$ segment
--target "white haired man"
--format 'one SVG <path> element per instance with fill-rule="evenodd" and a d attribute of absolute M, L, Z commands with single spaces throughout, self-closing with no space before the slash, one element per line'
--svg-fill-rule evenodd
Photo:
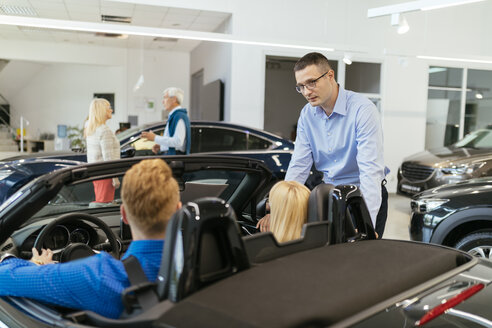
<path fill-rule="evenodd" d="M 156 154 L 163 152 L 170 155 L 183 154 L 189 154 L 191 146 L 191 130 L 190 121 L 188 117 L 186 109 L 181 107 L 184 96 L 183 90 L 175 87 L 169 87 L 163 93 L 163 103 L 165 110 L 169 112 L 169 114 L 163 137 L 158 135 L 157 135 L 151 131 L 147 132 L 142 132 L 141 137 L 156 142 L 152 150 Z"/>

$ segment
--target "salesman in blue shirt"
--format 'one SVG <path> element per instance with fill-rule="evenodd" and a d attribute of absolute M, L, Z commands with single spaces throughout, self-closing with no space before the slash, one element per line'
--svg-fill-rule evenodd
<path fill-rule="evenodd" d="M 295 148 L 285 179 L 306 183 L 313 161 L 317 170 L 323 172 L 323 181 L 334 185 L 343 184 L 355 184 L 359 186 L 369 210 L 372 221 L 379 238 L 383 235 L 387 214 L 387 199 L 388 195 L 384 185 L 386 172 L 383 155 L 383 135 L 378 110 L 372 102 L 362 95 L 346 90 L 337 84 L 334 77 L 334 72 L 325 56 L 319 53 L 308 53 L 297 62 L 294 68 L 296 83 L 296 90 L 304 96 L 308 102 L 302 110 L 298 121 Z M 267 229 L 268 222 L 261 222 L 260 227 L 262 231 Z"/>
<path fill-rule="evenodd" d="M 110 318 L 117 318 L 122 314 L 123 308 L 121 297 L 122 291 L 130 285 L 123 263 L 105 252 L 86 258 L 65 263 L 53 264 L 51 250 L 43 250 L 41 254 L 33 249 L 34 256 L 30 261 L 14 258 L 4 259 L 0 265 L 0 295 L 27 297 L 52 304 L 80 310 L 89 310 Z M 141 161 L 125 173 L 121 193 L 122 199 L 121 212 L 124 222 L 129 224 L 132 232 L 133 240 L 122 260 L 132 255 L 136 257 L 150 282 L 156 280 L 160 266 L 166 228 L 169 219 L 176 210 L 181 207 L 178 184 L 172 176 L 172 172 L 168 165 L 160 159 Z"/>

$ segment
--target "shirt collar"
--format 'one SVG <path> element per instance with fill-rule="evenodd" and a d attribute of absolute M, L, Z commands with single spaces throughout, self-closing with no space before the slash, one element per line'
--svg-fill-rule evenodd
<path fill-rule="evenodd" d="M 172 110 L 169 114 L 168 117 L 169 117 L 176 111 L 183 108 L 184 107 L 182 107 L 178 105 L 178 106 L 173 109 Z"/>
<path fill-rule="evenodd" d="M 132 241 L 129 246 L 125 254 L 122 258 L 122 259 L 126 258 L 130 255 L 132 254 L 155 253 L 162 252 L 164 246 L 164 242 L 163 238 L 158 240 L 142 240 Z"/>
<path fill-rule="evenodd" d="M 338 94 L 336 102 L 332 113 L 330 116 L 334 113 L 340 114 L 341 115 L 346 116 L 347 111 L 346 110 L 346 90 L 338 84 Z M 325 116 L 326 116 L 324 111 L 322 107 L 321 106 L 318 106 L 314 107 L 316 115 L 317 114 L 321 114 Z"/>
<path fill-rule="evenodd" d="M 334 107 L 333 112 L 341 115 L 346 116 L 347 113 L 346 108 L 346 94 L 347 94 L 345 89 L 339 85 L 338 86 L 338 96 Z"/>

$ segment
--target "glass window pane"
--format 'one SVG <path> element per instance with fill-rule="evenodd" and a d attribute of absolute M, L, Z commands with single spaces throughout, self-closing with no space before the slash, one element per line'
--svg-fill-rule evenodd
<path fill-rule="evenodd" d="M 228 151 L 235 150 L 247 150 L 247 138 L 245 133 L 240 132 L 231 130 L 216 128 L 199 128 L 198 134 L 201 141 L 200 150 L 202 152 Z"/>
<path fill-rule="evenodd" d="M 428 95 L 426 129 L 426 143 L 425 148 L 430 149 L 437 148 L 455 143 L 459 138 L 460 107 L 461 91 L 451 91 L 429 90 Z"/>
<path fill-rule="evenodd" d="M 371 93 L 380 94 L 380 88 L 381 64 L 377 63 L 370 63 L 354 62 L 350 65 L 346 65 L 346 69 L 345 88 L 356 92 L 365 93 Z"/>
<path fill-rule="evenodd" d="M 431 66 L 429 69 L 429 86 L 444 87 L 450 87 L 461 88 L 462 84 L 463 68 L 451 68 Z"/>
<path fill-rule="evenodd" d="M 271 142 L 262 138 L 255 136 L 250 134 L 248 138 L 248 149 L 251 150 L 262 150 L 267 149 L 271 146 Z"/>
<path fill-rule="evenodd" d="M 467 92 L 465 112 L 465 121 L 464 130 L 465 134 L 476 130 L 485 128 L 492 123 L 492 71 L 482 70 L 477 70 L 469 69 L 467 79 Z"/>

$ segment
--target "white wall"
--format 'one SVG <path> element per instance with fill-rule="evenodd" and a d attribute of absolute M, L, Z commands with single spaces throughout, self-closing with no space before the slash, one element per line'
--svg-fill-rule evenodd
<path fill-rule="evenodd" d="M 124 67 L 105 67 L 90 65 L 64 64 L 49 64 L 32 77 L 17 93 L 8 99 L 11 105 L 12 125 L 18 128 L 20 115 L 24 116 L 30 123 L 25 132 L 34 138 L 38 132 L 42 133 L 47 132 L 56 133 L 57 124 L 76 125 L 82 127 L 84 121 L 88 115 L 88 108 L 94 93 L 115 93 L 115 113 L 109 123 L 113 131 L 117 129 L 119 121 L 126 121 L 126 111 L 125 100 L 122 96 L 125 91 L 126 80 Z"/>
<path fill-rule="evenodd" d="M 189 53 L 146 50 L 144 54 L 143 72 L 145 81 L 142 87 L 135 92 L 133 90 L 136 83 L 142 71 L 141 64 L 141 50 L 128 49 L 127 78 L 128 82 L 124 93 L 126 100 L 128 111 L 128 115 L 139 115 L 139 124 L 148 123 L 162 120 L 164 107 L 162 103 L 162 94 L 165 89 L 169 87 L 177 87 L 182 88 L 185 94 L 183 107 L 188 108 L 190 102 L 189 98 L 190 90 L 190 57 Z M 153 100 L 155 104 L 154 111 L 149 111 L 145 109 L 145 100 Z"/>
<path fill-rule="evenodd" d="M 203 42 L 190 53 L 190 72 L 189 77 L 191 82 L 191 76 L 202 69 L 203 69 L 203 81 L 204 85 L 219 79 L 224 83 L 224 121 L 230 121 L 231 104 L 231 60 L 232 48 L 230 44 L 210 42 Z M 219 29 L 225 32 L 230 30 L 229 21 L 226 21 Z"/>

